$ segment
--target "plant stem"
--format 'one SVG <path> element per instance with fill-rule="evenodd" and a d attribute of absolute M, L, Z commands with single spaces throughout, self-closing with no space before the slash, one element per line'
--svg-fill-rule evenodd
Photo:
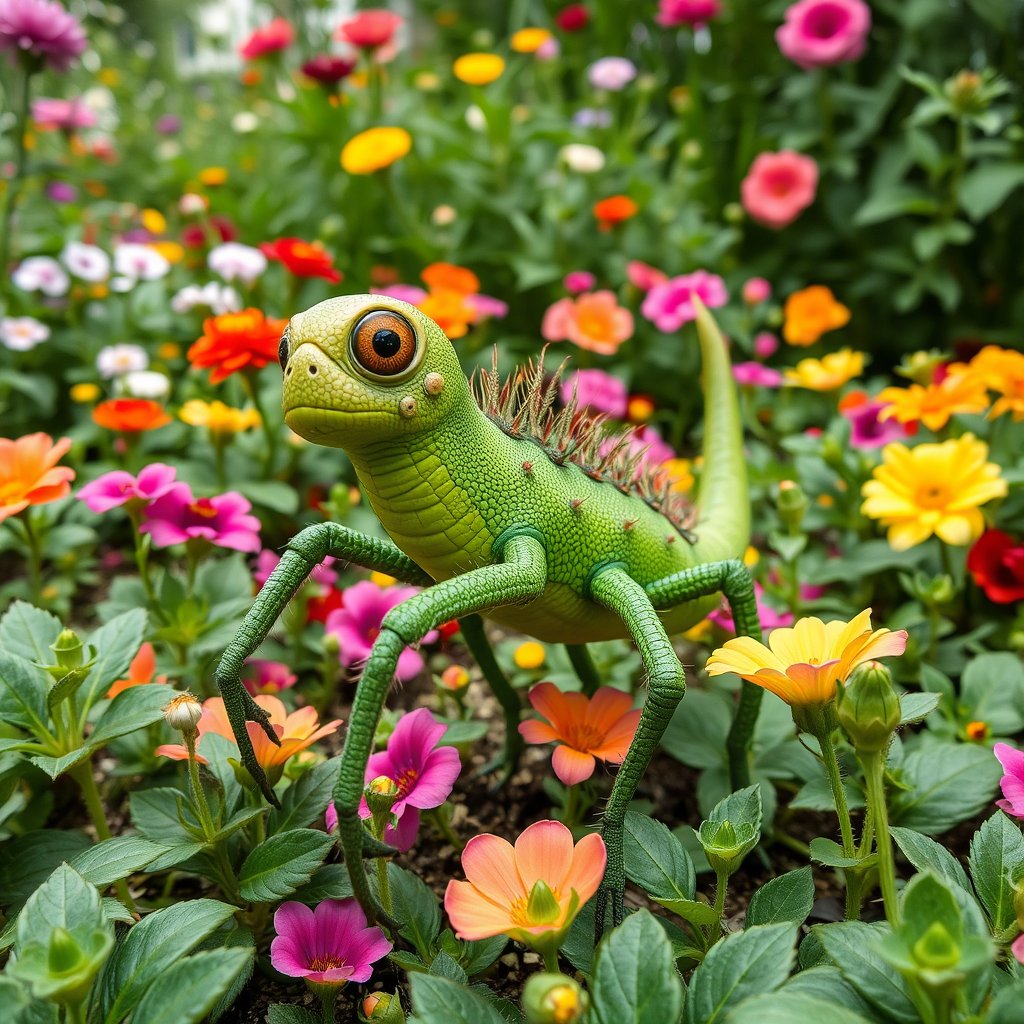
<path fill-rule="evenodd" d="M 80 1002 L 70 1003 L 66 1006 L 66 1014 L 65 1018 L 68 1024 L 86 1024 L 86 1017 L 84 1009 L 84 1001 Z"/>
<path fill-rule="evenodd" d="M 861 762 L 865 773 L 867 802 L 872 814 L 876 833 L 875 846 L 878 856 L 878 873 L 887 920 L 894 928 L 898 923 L 899 917 L 895 877 L 894 859 L 889 828 L 884 781 L 884 753 L 880 751 L 861 755 Z"/>
<path fill-rule="evenodd" d="M 217 831 L 214 825 L 208 803 L 201 783 L 196 754 L 196 732 L 184 734 L 185 743 L 188 753 L 188 771 L 193 801 L 199 816 L 205 840 L 210 843 Z"/>
<path fill-rule="evenodd" d="M 465 843 L 455 832 L 451 825 L 450 819 L 447 814 L 443 812 L 441 807 L 424 812 L 434 826 L 449 843 L 458 851 L 464 849 Z"/>
<path fill-rule="evenodd" d="M 32 602 L 37 605 L 42 604 L 42 548 L 40 540 L 34 526 L 31 506 L 26 512 L 22 521 L 24 528 L 28 558 L 30 591 Z"/>
<path fill-rule="evenodd" d="M 714 908 L 720 924 L 722 916 L 724 912 L 725 899 L 728 885 L 728 873 L 723 870 L 716 870 L 716 882 Z"/>
<path fill-rule="evenodd" d="M 558 961 L 558 952 L 553 943 L 549 943 L 544 946 L 542 953 L 546 971 L 553 974 L 558 974 L 560 971 Z"/>
<path fill-rule="evenodd" d="M 821 750 L 823 762 L 835 803 L 840 826 L 844 856 L 851 858 L 857 856 L 853 838 L 852 827 L 838 760 L 830 731 L 825 727 L 817 737 Z"/>
<path fill-rule="evenodd" d="M 323 1024 L 334 1024 L 336 1018 L 335 1013 L 337 993 L 338 990 L 336 986 L 332 986 L 323 985 L 317 987 L 320 999 Z"/>

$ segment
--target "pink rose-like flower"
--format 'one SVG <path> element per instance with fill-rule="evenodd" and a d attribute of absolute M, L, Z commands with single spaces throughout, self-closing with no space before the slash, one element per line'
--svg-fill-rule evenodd
<path fill-rule="evenodd" d="M 696 296 L 709 308 L 721 307 L 729 300 L 723 278 L 699 269 L 691 274 L 674 277 L 652 287 L 641 306 L 642 314 L 662 332 L 670 333 L 696 318 L 696 310 L 692 300 Z"/>
<path fill-rule="evenodd" d="M 618 377 L 598 369 L 583 369 L 570 374 L 560 385 L 560 392 L 563 403 L 568 403 L 575 392 L 579 404 L 618 419 L 624 418 L 627 410 L 628 394 L 626 386 Z"/>
<path fill-rule="evenodd" d="M 999 783 L 1003 794 L 1003 799 L 997 800 L 997 805 L 1007 813 L 1018 818 L 1024 818 L 1024 752 L 1004 743 L 996 743 L 992 751 L 1003 767 L 1004 773 Z"/>
<path fill-rule="evenodd" d="M 742 287 L 742 293 L 743 301 L 748 305 L 757 305 L 766 301 L 771 297 L 772 291 L 771 284 L 763 277 L 754 277 L 747 280 Z"/>
<path fill-rule="evenodd" d="M 257 28 L 251 34 L 239 47 L 239 53 L 245 60 L 251 60 L 283 50 L 292 44 L 295 38 L 295 32 L 290 22 L 282 17 L 277 17 L 266 25 Z"/>
<path fill-rule="evenodd" d="M 780 345 L 779 339 L 770 332 L 764 331 L 758 333 L 754 339 L 754 354 L 760 359 L 767 359 L 777 351 Z"/>
<path fill-rule="evenodd" d="M 815 199 L 818 180 L 818 166 L 812 158 L 787 149 L 776 153 L 761 153 L 753 162 L 741 185 L 741 198 L 743 207 L 752 218 L 771 228 L 780 229 L 793 222 Z"/>
<path fill-rule="evenodd" d="M 246 660 L 242 676 L 242 681 L 245 688 L 251 695 L 266 694 L 275 695 L 282 690 L 294 686 L 298 678 L 285 663 L 262 659 L 251 658 Z"/>
<path fill-rule="evenodd" d="M 59 71 L 66 71 L 77 57 L 86 49 L 87 43 L 84 31 L 79 22 L 58 3 L 51 0 L 0 0 L 0 51 L 7 50 L 19 51 L 32 57 L 41 58 L 52 68 Z"/>
<path fill-rule="evenodd" d="M 630 283 L 639 290 L 646 293 L 655 286 L 668 280 L 666 273 L 648 264 L 638 260 L 632 260 L 627 263 L 627 277 Z"/>
<path fill-rule="evenodd" d="M 569 293 L 575 295 L 592 290 L 596 283 L 596 278 L 592 273 L 585 271 L 577 270 L 567 274 L 563 280 L 563 285 Z"/>
<path fill-rule="evenodd" d="M 908 436 L 905 426 L 892 419 L 881 421 L 880 414 L 887 407 L 884 403 L 873 401 L 865 401 L 858 405 L 841 407 L 841 412 L 851 425 L 850 444 L 856 448 L 864 450 L 878 449 L 890 443 L 904 440 Z"/>
<path fill-rule="evenodd" d="M 349 981 L 364 983 L 371 978 L 374 962 L 387 955 L 393 947 L 379 927 L 369 927 L 364 913 L 354 898 L 343 900 L 324 900 L 313 909 L 296 901 L 284 902 L 274 914 L 275 937 L 271 945 L 271 963 L 276 970 L 288 976 L 301 978 L 318 985 L 340 986 Z"/>
<path fill-rule="evenodd" d="M 386 9 L 365 9 L 355 13 L 352 17 L 341 24 L 336 31 L 336 38 L 359 48 L 371 50 L 390 44 L 395 34 L 405 21 L 402 17 Z"/>
<path fill-rule="evenodd" d="M 720 15 L 722 7 L 721 0 L 659 0 L 659 12 L 655 20 L 661 25 L 667 27 L 673 27 L 686 24 L 696 28 L 701 26 Z"/>
<path fill-rule="evenodd" d="M 260 546 L 260 521 L 250 513 L 251 503 L 238 492 L 229 492 L 209 498 L 196 499 L 187 483 L 177 483 L 144 510 L 144 520 L 139 532 L 150 534 L 155 547 L 161 548 L 195 539 L 204 539 L 216 546 L 242 551 L 257 551 Z"/>
<path fill-rule="evenodd" d="M 160 463 L 154 463 L 143 468 L 136 478 L 126 471 L 117 470 L 108 472 L 80 489 L 76 495 L 95 513 L 100 514 L 133 500 L 148 503 L 164 496 L 175 486 L 176 468 Z"/>
<path fill-rule="evenodd" d="M 557 301 L 545 312 L 541 327 L 541 333 L 545 340 L 554 342 L 568 340 L 582 348 L 606 355 L 614 355 L 620 344 L 632 336 L 634 328 L 633 315 L 626 309 L 618 305 L 615 293 L 603 290 Z"/>
<path fill-rule="evenodd" d="M 871 24 L 871 10 L 863 0 L 799 0 L 786 10 L 784 24 L 776 30 L 776 40 L 784 56 L 806 69 L 828 66 L 858 60 L 863 54 Z"/>
<path fill-rule="evenodd" d="M 32 120 L 42 129 L 58 129 L 69 131 L 76 129 L 93 127 L 96 123 L 96 115 L 79 99 L 68 100 L 57 98 L 40 97 L 32 101 L 31 110 Z"/>
<path fill-rule="evenodd" d="M 325 631 L 336 636 L 340 644 L 339 657 L 342 665 L 350 667 L 366 660 L 369 656 L 374 641 L 379 634 L 385 614 L 392 608 L 418 593 L 418 588 L 397 586 L 382 588 L 371 581 L 359 581 L 344 591 L 344 607 L 331 611 L 325 623 Z M 395 676 L 401 683 L 414 678 L 424 667 L 423 657 L 416 651 L 405 647 L 398 659 Z M 433 643 L 438 637 L 437 630 L 432 630 L 423 638 L 422 643 Z"/>
<path fill-rule="evenodd" d="M 784 380 L 783 374 L 777 370 L 765 366 L 760 363 L 751 361 L 734 364 L 732 368 L 734 379 L 740 386 L 749 387 L 777 388 L 781 386 Z"/>

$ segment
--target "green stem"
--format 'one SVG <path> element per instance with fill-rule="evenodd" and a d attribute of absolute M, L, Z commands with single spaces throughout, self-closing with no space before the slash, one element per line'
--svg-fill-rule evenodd
<path fill-rule="evenodd" d="M 334 1024 L 336 1017 L 335 1013 L 338 988 L 335 986 L 322 985 L 317 987 L 321 1005 L 321 1012 L 323 1024 Z"/>
<path fill-rule="evenodd" d="M 243 373 L 241 377 L 243 385 L 259 416 L 267 448 L 264 464 L 264 478 L 270 478 L 276 460 L 277 446 L 277 435 L 268 420 L 265 409 L 259 395 L 258 385 L 254 376 L 248 373 Z"/>
<path fill-rule="evenodd" d="M 141 512 L 136 509 L 128 508 L 128 514 L 133 527 L 133 537 L 135 560 L 140 579 L 147 598 L 151 605 L 156 605 L 156 597 L 150 576 L 148 559 L 149 551 L 149 536 L 140 532 L 142 521 Z"/>
<path fill-rule="evenodd" d="M 8 281 L 7 267 L 9 258 L 13 219 L 24 181 L 27 158 L 25 139 L 28 125 L 30 107 L 31 79 L 36 67 L 25 67 L 25 73 L 22 85 L 21 102 L 14 125 L 15 139 L 15 170 L 8 186 L 2 221 L 0 225 L 0 280 Z"/>
<path fill-rule="evenodd" d="M 721 919 L 724 913 L 725 900 L 728 886 L 728 872 L 721 870 L 716 870 L 716 882 L 714 906 L 714 910 L 719 920 L 719 931 L 720 929 Z"/>
<path fill-rule="evenodd" d="M 817 737 L 821 750 L 823 762 L 835 803 L 840 826 L 844 856 L 850 858 L 856 857 L 856 851 L 853 838 L 851 821 L 842 781 L 840 768 L 830 731 L 826 726 Z"/>
<path fill-rule="evenodd" d="M 206 842 L 211 842 L 217 830 L 213 822 L 212 815 L 201 783 L 196 754 L 196 733 L 184 733 L 185 744 L 188 752 L 188 771 L 193 802 L 199 816 L 201 825 Z"/>
<path fill-rule="evenodd" d="M 25 534 L 28 560 L 30 591 L 32 602 L 37 605 L 42 604 L 42 545 L 33 523 L 32 509 L 28 508 L 22 521 Z"/>
<path fill-rule="evenodd" d="M 86 1024 L 85 1005 L 83 1000 L 82 1002 L 71 1003 L 66 1006 L 66 1012 L 65 1019 L 68 1024 Z"/>
<path fill-rule="evenodd" d="M 545 969 L 548 973 L 557 974 L 560 972 L 557 949 L 553 943 L 548 943 L 543 947 L 542 953 L 545 965 Z"/>
<path fill-rule="evenodd" d="M 867 802 L 872 814 L 876 833 L 875 846 L 878 856 L 878 873 L 887 919 L 894 928 L 900 922 L 896 888 L 894 858 L 889 828 L 884 781 L 884 752 L 873 752 L 859 757 L 865 773 Z"/>
<path fill-rule="evenodd" d="M 464 849 L 465 843 L 453 830 L 449 816 L 440 807 L 425 812 L 425 815 L 444 838 L 458 851 Z"/>

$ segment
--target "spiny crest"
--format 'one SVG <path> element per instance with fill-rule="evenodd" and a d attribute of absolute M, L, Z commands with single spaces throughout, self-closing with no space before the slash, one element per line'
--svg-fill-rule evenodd
<path fill-rule="evenodd" d="M 622 492 L 635 495 L 667 518 L 687 540 L 693 540 L 690 530 L 695 522 L 694 508 L 686 496 L 673 488 L 673 482 L 666 470 L 643 459 L 649 448 L 638 435 L 638 428 L 611 426 L 607 416 L 580 406 L 575 387 L 569 401 L 560 408 L 556 408 L 562 376 L 569 362 L 567 357 L 552 374 L 546 374 L 544 366 L 546 346 L 539 359 L 517 367 L 504 379 L 499 372 L 495 348 L 490 370 L 478 369 L 471 382 L 475 399 L 483 412 L 509 436 L 534 442 L 541 448 L 550 461 L 557 465 L 575 464 L 593 479 L 610 483 Z"/>

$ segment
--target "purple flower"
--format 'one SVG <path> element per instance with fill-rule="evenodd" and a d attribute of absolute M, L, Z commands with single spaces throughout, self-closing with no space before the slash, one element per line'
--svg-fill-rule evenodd
<path fill-rule="evenodd" d="M 253 574 L 254 580 L 258 586 L 263 586 L 281 559 L 280 555 L 269 549 L 264 549 L 259 552 Z M 309 578 L 313 581 L 329 588 L 333 586 L 337 579 L 337 573 L 332 567 L 336 560 L 333 556 L 326 556 L 323 561 L 313 568 Z"/>
<path fill-rule="evenodd" d="M 571 374 L 561 383 L 560 392 L 563 403 L 567 403 L 575 392 L 579 405 L 588 407 L 618 419 L 624 418 L 627 412 L 628 394 L 625 384 L 618 378 L 613 375 L 597 369 L 584 369 Z"/>
<path fill-rule="evenodd" d="M 589 66 L 587 73 L 590 84 L 596 89 L 615 92 L 620 91 L 637 77 L 637 67 L 627 58 L 611 56 L 599 59 Z"/>
<path fill-rule="evenodd" d="M 1007 813 L 1019 818 L 1024 818 L 1024 752 L 1004 743 L 996 743 L 993 749 L 994 754 L 1004 769 L 1000 784 L 1004 799 L 997 800 L 997 805 Z"/>
<path fill-rule="evenodd" d="M 792 626 L 794 618 L 791 612 L 779 611 L 763 600 L 764 594 L 764 587 L 755 580 L 754 587 L 758 613 L 761 626 L 763 630 L 768 631 L 776 628 Z M 727 601 L 723 600 L 721 606 L 708 615 L 708 619 L 724 630 L 731 632 L 735 632 L 735 625 Z"/>
<path fill-rule="evenodd" d="M 51 0 L 0 0 L 0 50 L 11 50 L 44 60 L 51 67 L 59 71 L 66 71 L 77 57 L 86 49 L 87 43 L 83 29 L 79 22 L 58 3 Z"/>
<path fill-rule="evenodd" d="M 162 135 L 172 135 L 177 134 L 181 127 L 181 120 L 177 115 L 171 114 L 163 114 L 158 118 L 154 124 L 155 131 Z"/>
<path fill-rule="evenodd" d="M 47 197 L 52 201 L 56 203 L 72 203 L 77 199 L 78 193 L 76 188 L 72 185 L 68 183 L 59 181 L 52 181 L 47 184 L 45 189 Z"/>
<path fill-rule="evenodd" d="M 196 499 L 187 483 L 177 483 L 145 509 L 143 522 L 139 532 L 150 534 L 154 546 L 161 548 L 195 539 L 204 539 L 216 546 L 242 551 L 257 551 L 260 545 L 260 521 L 250 514 L 251 503 L 238 492 L 229 492 L 209 498 Z"/>
<path fill-rule="evenodd" d="M 782 385 L 784 378 L 781 372 L 756 362 L 745 362 L 732 365 L 734 380 L 743 387 L 750 387 L 778 388 Z"/>
<path fill-rule="evenodd" d="M 80 489 L 76 495 L 95 513 L 100 514 L 133 500 L 148 503 L 164 496 L 175 486 L 176 468 L 160 463 L 154 463 L 143 468 L 136 478 L 126 471 L 117 470 L 106 473 Z"/>
<path fill-rule="evenodd" d="M 325 622 L 325 630 L 337 636 L 340 646 L 339 657 L 342 664 L 349 667 L 365 661 L 369 656 L 373 643 L 380 631 L 384 616 L 389 610 L 417 593 L 418 588 L 397 586 L 382 588 L 370 581 L 361 581 L 344 590 L 344 607 L 332 611 Z M 423 657 L 416 651 L 407 648 L 402 651 L 397 663 L 395 676 L 401 683 L 416 676 L 424 667 Z M 437 631 L 431 631 L 423 638 L 422 643 L 432 643 L 438 636 Z"/>
<path fill-rule="evenodd" d="M 572 120 L 575 125 L 585 128 L 604 128 L 610 126 L 612 118 L 609 110 L 601 108 L 588 108 L 579 109 L 573 116 Z"/>
<path fill-rule="evenodd" d="M 776 30 L 776 39 L 782 54 L 805 69 L 828 66 L 858 60 L 863 54 L 871 24 L 871 10 L 863 0 L 800 0 L 787 9 L 784 24 Z"/>
<path fill-rule="evenodd" d="M 842 414 L 849 422 L 851 427 L 850 444 L 859 449 L 878 449 L 891 442 L 904 440 L 907 435 L 905 426 L 892 419 L 884 421 L 879 420 L 880 413 L 887 407 L 884 403 L 873 401 L 866 401 L 851 407 L 841 408 Z"/>
<path fill-rule="evenodd" d="M 367 927 L 366 916 L 354 898 L 343 900 L 324 900 L 313 910 L 294 900 L 280 905 L 274 916 L 275 937 L 271 945 L 271 964 L 277 971 L 291 977 L 301 977 L 313 984 L 341 986 L 349 981 L 364 983 L 371 978 L 374 962 L 387 955 L 394 947 L 378 927 Z"/>
<path fill-rule="evenodd" d="M 697 295 L 708 308 L 720 307 L 729 300 L 723 279 L 702 269 L 690 274 L 674 277 L 653 286 L 647 294 L 641 308 L 642 314 L 662 332 L 668 333 L 678 330 L 683 324 L 696 319 L 696 310 L 693 304 L 693 297 Z"/>

